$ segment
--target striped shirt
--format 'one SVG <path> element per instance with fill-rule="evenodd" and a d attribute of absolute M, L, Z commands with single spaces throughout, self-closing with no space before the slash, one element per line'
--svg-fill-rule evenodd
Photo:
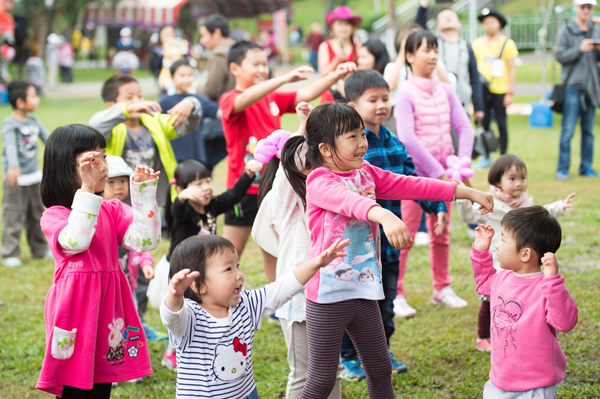
<path fill-rule="evenodd" d="M 249 395 L 256 387 L 253 376 L 252 356 L 254 335 L 255 330 L 260 329 L 262 317 L 272 313 L 296 294 L 304 290 L 295 277 L 294 272 L 290 272 L 271 284 L 257 290 L 243 290 L 238 304 L 234 307 L 229 307 L 229 317 L 217 319 L 205 310 L 196 302 L 190 299 L 184 299 L 184 306 L 177 312 L 170 311 L 163 300 L 160 310 L 162 322 L 167 327 L 172 345 L 176 348 L 177 368 L 176 398 L 185 398 L 242 399 Z"/>

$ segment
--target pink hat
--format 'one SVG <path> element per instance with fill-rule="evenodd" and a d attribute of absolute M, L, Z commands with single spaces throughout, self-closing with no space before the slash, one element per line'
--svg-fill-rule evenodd
<path fill-rule="evenodd" d="M 352 23 L 353 25 L 358 26 L 362 21 L 362 17 L 354 15 L 351 9 L 347 6 L 337 6 L 333 11 L 326 14 L 325 21 L 328 27 L 330 28 L 335 20 L 346 20 Z"/>

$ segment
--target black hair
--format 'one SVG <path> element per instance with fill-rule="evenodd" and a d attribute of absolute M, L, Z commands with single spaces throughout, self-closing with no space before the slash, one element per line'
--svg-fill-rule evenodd
<path fill-rule="evenodd" d="M 174 172 L 174 177 L 176 181 L 175 186 L 183 189 L 187 188 L 189 184 L 196 180 L 212 177 L 209 170 L 205 165 L 198 161 L 193 159 L 188 160 L 185 160 L 178 164 Z M 166 236 L 169 238 L 172 232 L 173 218 L 171 211 L 172 202 L 171 197 L 171 190 L 169 189 L 166 194 L 166 198 L 164 210 L 165 214 L 165 220 L 167 224 Z"/>
<path fill-rule="evenodd" d="M 124 85 L 133 82 L 138 83 L 137 79 L 130 75 L 115 75 L 106 80 L 103 84 L 101 91 L 101 96 L 104 102 L 116 102 L 119 92 L 119 88 Z"/>
<path fill-rule="evenodd" d="M 172 64 L 172 65 L 170 68 L 171 77 L 172 76 L 174 76 L 177 69 L 183 66 L 186 66 L 191 67 L 190 63 L 187 60 L 183 59 L 184 60 L 179 60 Z"/>
<path fill-rule="evenodd" d="M 206 274 L 206 264 L 209 259 L 215 255 L 228 251 L 235 254 L 235 248 L 230 241 L 222 237 L 214 235 L 204 235 L 200 236 L 191 236 L 179 243 L 173 252 L 170 259 L 169 282 L 175 274 L 184 269 L 188 269 L 192 272 L 196 271 L 200 274 L 194 281 L 198 290 L 203 286 Z M 193 300 L 198 303 L 202 303 L 201 295 L 193 290 L 191 286 L 183 293 L 184 298 L 188 298 Z"/>
<path fill-rule="evenodd" d="M 249 41 L 243 40 L 234 44 L 230 49 L 228 55 L 228 64 L 234 63 L 240 66 L 246 56 L 247 52 L 250 50 L 264 50 L 261 46 L 256 43 Z"/>
<path fill-rule="evenodd" d="M 258 194 L 257 198 L 259 207 L 267 194 L 271 191 L 274 179 L 280 164 L 280 160 L 277 156 L 273 156 L 273 157 L 267 164 L 265 168 L 260 182 Z"/>
<path fill-rule="evenodd" d="M 419 30 L 413 32 L 409 34 L 406 41 L 405 50 L 405 59 L 406 65 L 410 65 L 407 56 L 409 53 L 414 55 L 418 50 L 422 44 L 424 38 L 426 39 L 427 49 L 438 48 L 438 44 L 437 39 L 429 30 Z"/>
<path fill-rule="evenodd" d="M 514 164 L 518 170 L 523 170 L 527 171 L 526 165 L 522 159 L 515 155 L 509 154 L 504 154 L 497 159 L 492 165 L 488 174 L 488 181 L 490 185 L 495 186 L 499 186 L 501 182 L 503 176 Z"/>
<path fill-rule="evenodd" d="M 548 210 L 543 207 L 538 205 L 528 207 L 518 208 L 510 211 L 502 218 L 501 225 L 511 235 L 515 242 L 517 251 L 527 247 L 532 248 L 538 256 L 538 260 L 541 266 L 541 259 L 546 252 L 555 253 L 560 248 L 562 232 L 560 225 L 556 218 L 550 214 Z"/>
<path fill-rule="evenodd" d="M 375 60 L 374 65 L 372 69 L 382 74 L 383 74 L 386 66 L 390 61 L 390 57 L 384 44 L 379 40 L 370 39 L 362 45 L 374 56 Z"/>
<path fill-rule="evenodd" d="M 77 124 L 72 124 L 67 126 L 57 127 L 49 137 L 44 151 L 43 174 L 41 185 L 42 202 L 47 209 L 53 206 L 62 206 L 66 208 L 71 208 L 73 199 L 76 192 L 81 186 L 81 181 L 78 172 L 76 159 L 78 155 L 88 151 L 93 151 L 99 148 L 105 149 L 106 145 L 105 137 L 97 130 L 85 125 Z"/>
<path fill-rule="evenodd" d="M 25 103 L 27 95 L 28 88 L 34 86 L 30 83 L 22 80 L 15 80 L 8 84 L 7 89 L 8 95 L 8 99 L 13 109 L 17 109 L 17 100 L 20 99 Z"/>
<path fill-rule="evenodd" d="M 216 13 L 218 14 L 213 14 L 207 17 L 202 25 L 208 30 L 210 34 L 213 34 L 217 28 L 221 31 L 221 35 L 224 37 L 229 37 L 229 24 L 227 19 L 224 15 Z"/>
<path fill-rule="evenodd" d="M 164 25 L 159 29 L 158 33 L 159 37 L 159 43 L 162 47 L 164 44 L 165 43 L 162 43 L 160 36 L 161 33 L 164 29 L 169 27 L 175 30 L 175 28 L 171 25 Z"/>
<path fill-rule="evenodd" d="M 346 97 L 348 101 L 356 102 L 364 93 L 367 90 L 373 88 L 379 88 L 383 87 L 389 90 L 389 86 L 387 82 L 380 73 L 375 70 L 358 70 L 347 79 L 344 86 Z"/>
<path fill-rule="evenodd" d="M 336 270 L 335 274 L 339 277 L 343 274 L 353 269 L 351 268 L 343 268 L 345 269 L 340 269 Z"/>

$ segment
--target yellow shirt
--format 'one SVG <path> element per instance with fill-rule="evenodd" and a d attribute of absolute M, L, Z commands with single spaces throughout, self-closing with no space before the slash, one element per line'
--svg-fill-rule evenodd
<path fill-rule="evenodd" d="M 490 92 L 496 94 L 503 94 L 507 93 L 509 86 L 508 61 L 518 56 L 518 51 L 514 41 L 510 39 L 507 40 L 504 35 L 500 35 L 497 41 L 491 45 L 488 44 L 485 36 L 477 38 L 472 44 L 472 48 L 476 58 L 478 66 L 478 70 L 489 83 Z M 499 56 L 505 41 L 507 41 L 501 58 L 504 62 L 504 73 L 502 77 L 492 77 L 492 64 Z"/>

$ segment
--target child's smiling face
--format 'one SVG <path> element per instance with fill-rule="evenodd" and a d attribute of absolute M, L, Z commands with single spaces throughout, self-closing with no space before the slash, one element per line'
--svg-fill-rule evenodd
<path fill-rule="evenodd" d="M 244 89 L 265 81 L 268 77 L 269 71 L 267 64 L 267 55 L 265 51 L 261 49 L 252 48 L 252 49 L 247 50 L 246 54 L 240 65 L 233 63 L 231 65 L 231 72 L 236 78 L 236 84 Z"/>
<path fill-rule="evenodd" d="M 187 65 L 183 65 L 178 67 L 175 73 L 172 77 L 173 83 L 175 84 L 176 88 L 178 94 L 187 94 L 194 81 L 193 67 Z"/>
<path fill-rule="evenodd" d="M 364 157 L 368 148 L 368 144 L 364 129 L 360 127 L 336 137 L 335 142 L 335 152 L 326 144 L 323 143 L 318 146 L 324 159 L 325 166 L 331 170 L 341 172 L 346 172 L 364 167 Z"/>
<path fill-rule="evenodd" d="M 380 125 L 386 122 L 391 113 L 391 105 L 389 101 L 389 89 L 385 87 L 368 88 L 355 102 L 351 102 L 350 105 L 353 106 L 362 118 L 366 128 L 373 131 Z"/>
<path fill-rule="evenodd" d="M 213 256 L 206 261 L 205 277 L 203 285 L 199 290 L 202 300 L 202 305 L 211 308 L 218 308 L 222 309 L 236 306 L 238 304 L 244 284 L 244 275 L 239 266 L 239 257 L 236 251 L 225 250 L 220 253 Z"/>
<path fill-rule="evenodd" d="M 116 100 L 117 103 L 122 102 L 128 104 L 133 104 L 145 101 L 144 100 L 139 84 L 136 82 L 130 82 L 119 86 L 118 90 L 118 94 Z"/>

